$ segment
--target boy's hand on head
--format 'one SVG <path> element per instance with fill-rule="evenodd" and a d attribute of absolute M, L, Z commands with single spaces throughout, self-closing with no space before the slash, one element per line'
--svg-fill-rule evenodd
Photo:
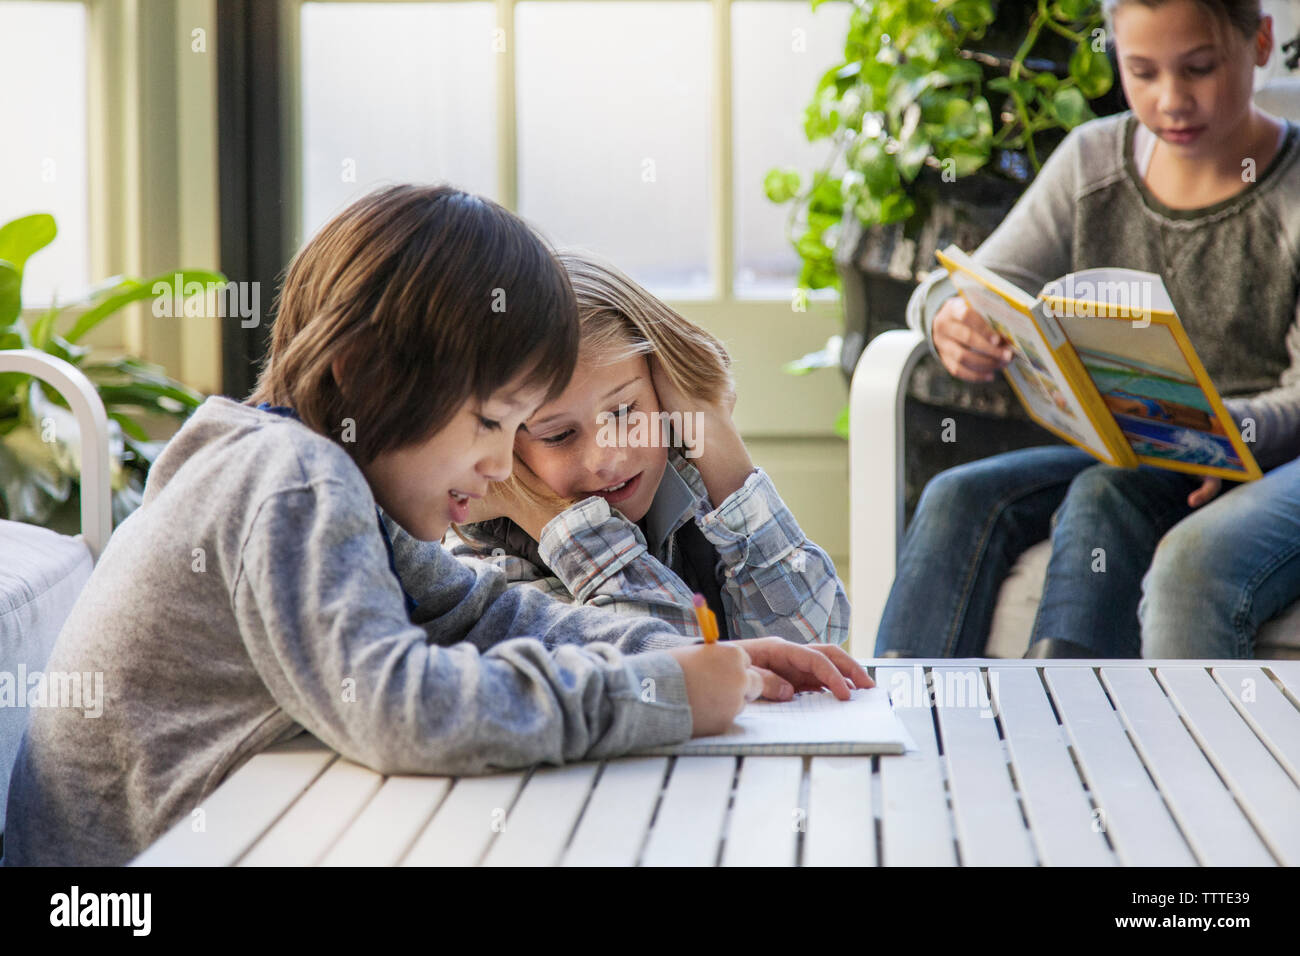
<path fill-rule="evenodd" d="M 669 649 L 683 671 L 688 699 L 692 714 L 692 736 L 706 736 L 724 732 L 747 702 L 757 698 L 763 690 L 764 680 L 758 670 L 750 666 L 749 654 L 735 642 L 697 644 Z"/>
<path fill-rule="evenodd" d="M 935 348 L 945 369 L 956 378 L 971 382 L 988 382 L 1012 360 L 1013 353 L 1008 344 L 976 310 L 971 307 L 961 295 L 948 298 L 935 314 L 931 328 Z"/>
<path fill-rule="evenodd" d="M 710 402 L 691 397 L 674 385 L 667 373 L 662 362 L 654 355 L 648 355 L 647 359 L 651 371 L 652 381 L 661 409 L 666 412 L 701 412 L 730 420 L 734 410 L 737 399 L 734 389 L 729 389 L 715 401 Z"/>
<path fill-rule="evenodd" d="M 847 700 L 853 688 L 868 688 L 875 685 L 864 669 L 839 646 L 831 644 L 798 644 L 779 637 L 766 637 L 731 642 L 744 648 L 755 667 L 772 675 L 771 679 L 765 677 L 764 696 L 770 699 L 788 699 L 793 692 L 828 688 L 838 699 Z M 791 690 L 784 693 L 783 683 Z M 768 693 L 769 688 L 777 693 Z"/>
<path fill-rule="evenodd" d="M 662 411 L 695 416 L 693 428 L 682 439 L 683 454 L 697 467 L 705 484 L 710 501 L 718 506 L 742 486 L 754 469 L 754 465 L 732 417 L 737 397 L 731 388 L 715 402 L 704 402 L 690 398 L 673 385 L 659 360 L 653 355 L 648 357 L 653 382 Z"/>

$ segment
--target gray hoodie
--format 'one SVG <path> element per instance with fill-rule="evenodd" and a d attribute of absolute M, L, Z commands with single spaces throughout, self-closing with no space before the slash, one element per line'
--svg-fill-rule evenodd
<path fill-rule="evenodd" d="M 343 449 L 303 424 L 219 397 L 209 398 L 171 441 L 151 470 L 142 507 L 118 527 L 57 640 L 46 673 L 103 674 L 102 715 L 74 706 L 34 707 L 9 788 L 5 863 L 111 865 L 127 862 L 190 811 L 251 756 L 306 729 L 341 754 L 383 773 L 462 774 L 612 755 L 687 738 L 692 728 L 682 670 L 664 649 L 690 642 L 659 621 L 558 603 L 532 589 L 508 589 L 501 572 L 482 562 L 458 562 L 435 543 L 418 542 L 385 517 L 400 583 L 392 571 L 369 484 Z M 419 605 L 408 615 L 402 585 Z"/>
<path fill-rule="evenodd" d="M 1068 273 L 1096 267 L 1125 267 L 1161 274 L 1188 335 L 1235 421 L 1255 421 L 1254 457 L 1265 471 L 1300 456 L 1300 129 L 1288 122 L 1283 144 L 1266 168 L 1253 170 L 1255 180 L 1231 198 L 1200 209 L 1170 209 L 1151 193 L 1137 167 L 1134 144 L 1140 125 L 1132 111 L 1091 120 L 1070 132 L 1005 220 L 973 255 L 975 259 L 1035 296 L 1045 284 Z M 930 274 L 908 301 L 908 324 L 931 337 L 933 316 L 944 300 L 957 292 L 941 268 Z"/>

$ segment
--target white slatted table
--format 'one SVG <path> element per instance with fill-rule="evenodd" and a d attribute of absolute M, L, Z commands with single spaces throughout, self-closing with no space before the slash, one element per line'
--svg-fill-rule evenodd
<path fill-rule="evenodd" d="M 135 865 L 1189 865 L 1300 865 L 1300 662 L 948 661 L 868 661 L 920 748 L 906 755 L 875 757 L 635 757 L 475 778 L 384 777 L 334 754 L 307 734 L 253 758 L 136 860 Z"/>

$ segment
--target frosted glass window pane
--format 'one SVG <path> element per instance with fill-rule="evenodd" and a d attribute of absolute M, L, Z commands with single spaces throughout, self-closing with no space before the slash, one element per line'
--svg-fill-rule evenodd
<path fill-rule="evenodd" d="M 734 177 L 736 295 L 789 298 L 796 281 L 800 263 L 785 234 L 790 206 L 771 203 L 763 192 L 763 178 L 770 168 L 789 166 L 799 170 L 804 180 L 829 157 L 829 140 L 809 145 L 803 133 L 803 113 L 821 74 L 842 61 L 850 9 L 847 3 L 824 3 L 814 12 L 807 2 L 769 2 L 763 0 L 741 0 L 732 6 Z"/>
<path fill-rule="evenodd" d="M 0 155 L 0 223 L 40 211 L 54 215 L 59 232 L 52 244 L 36 253 L 24 267 L 23 308 L 47 307 L 56 295 L 64 302 L 83 292 L 90 283 L 89 264 L 86 35 L 86 10 L 82 3 L 0 2 L 0 89 L 5 90 L 5 133 Z"/>
<path fill-rule="evenodd" d="M 517 96 L 520 211 L 560 245 L 580 246 L 603 256 L 664 297 L 703 297 L 713 293 L 713 271 L 710 260 L 711 13 L 706 2 L 528 2 L 517 6 Z"/>
<path fill-rule="evenodd" d="M 381 184 L 397 182 L 449 182 L 461 188 L 495 198 L 497 182 L 496 92 L 494 40 L 495 18 L 493 3 L 307 3 L 301 7 L 302 214 L 300 242 L 353 200 Z"/>

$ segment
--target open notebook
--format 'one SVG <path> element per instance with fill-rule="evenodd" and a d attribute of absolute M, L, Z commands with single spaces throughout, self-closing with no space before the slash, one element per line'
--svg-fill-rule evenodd
<path fill-rule="evenodd" d="M 652 748 L 641 753 L 664 755 L 813 755 L 900 754 L 916 746 L 892 708 L 886 688 L 855 689 L 849 701 L 838 701 L 827 691 L 804 692 L 785 702 L 755 701 L 747 705 L 727 732 L 713 736 L 694 738 L 679 744 Z"/>

